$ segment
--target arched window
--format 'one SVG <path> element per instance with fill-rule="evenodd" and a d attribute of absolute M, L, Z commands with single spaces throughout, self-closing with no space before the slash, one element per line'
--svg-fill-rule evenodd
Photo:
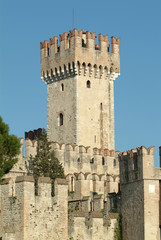
<path fill-rule="evenodd" d="M 62 82 L 61 87 L 61 91 L 64 91 L 64 84 Z"/>
<path fill-rule="evenodd" d="M 62 126 L 63 124 L 63 115 L 64 114 L 60 113 L 59 118 L 59 126 Z"/>
<path fill-rule="evenodd" d="M 86 84 L 87 84 L 87 88 L 91 88 L 91 84 L 89 80 L 88 80 Z"/>

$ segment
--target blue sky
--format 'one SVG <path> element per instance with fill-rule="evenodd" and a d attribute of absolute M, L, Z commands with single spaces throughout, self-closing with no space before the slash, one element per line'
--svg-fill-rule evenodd
<path fill-rule="evenodd" d="M 110 37 L 113 35 L 121 38 L 121 75 L 115 82 L 115 127 L 116 149 L 122 151 L 137 147 L 143 145 L 147 147 L 154 145 L 156 148 L 156 160 L 155 165 L 158 166 L 158 148 L 161 143 L 161 109 L 160 105 L 161 101 L 161 78 L 160 74 L 161 66 L 161 0 L 117 0 L 113 1 L 103 0 L 98 1 L 84 0 L 79 1 L 65 0 L 58 1 L 50 0 L 43 1 L 41 0 L 0 0 L 0 114 L 5 122 L 9 124 L 10 128 L 10 132 L 20 137 L 24 137 L 24 132 L 42 127 L 46 128 L 47 116 L 46 108 L 47 102 L 47 92 L 46 85 L 40 80 L 40 42 L 68 31 L 72 29 L 72 9 L 74 8 L 75 16 L 74 27 L 78 29 L 88 30 L 93 32 L 106 34 Z"/>

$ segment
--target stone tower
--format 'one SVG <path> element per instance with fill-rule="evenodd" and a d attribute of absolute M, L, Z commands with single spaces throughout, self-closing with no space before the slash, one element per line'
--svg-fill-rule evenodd
<path fill-rule="evenodd" d="M 120 39 L 111 38 L 111 52 L 107 34 L 106 36 L 99 34 L 99 43 L 95 45 L 95 33 L 74 29 L 68 33 L 60 34 L 58 44 L 58 37 L 54 37 L 50 39 L 50 43 L 47 41 L 40 43 L 41 51 L 41 77 L 47 84 L 48 97 L 47 102 L 47 129 L 49 140 L 67 144 L 88 146 L 112 150 L 114 150 L 114 101 L 113 82 L 118 76 L 120 72 Z"/>

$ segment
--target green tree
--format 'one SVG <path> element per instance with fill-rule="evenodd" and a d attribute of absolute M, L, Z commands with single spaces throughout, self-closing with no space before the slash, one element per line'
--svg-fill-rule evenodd
<path fill-rule="evenodd" d="M 0 181 L 4 175 L 10 171 L 10 170 L 13 166 L 18 160 L 17 156 L 20 152 L 20 147 L 21 145 L 19 139 L 14 135 L 9 135 L 9 126 L 3 122 L 3 120 L 1 116 L 0 119 Z"/>
<path fill-rule="evenodd" d="M 55 156 L 55 155 L 54 151 L 51 151 L 51 144 L 48 140 L 46 131 L 43 129 L 41 136 L 37 139 L 37 153 L 35 157 L 33 158 L 32 163 L 31 170 L 32 168 L 34 178 L 35 180 L 35 193 L 37 196 L 38 192 L 38 178 L 41 177 L 49 177 L 51 178 L 52 186 L 52 196 L 54 196 L 54 182 L 56 178 L 63 178 L 64 176 L 64 170 L 62 164 L 61 165 L 59 161 Z"/>

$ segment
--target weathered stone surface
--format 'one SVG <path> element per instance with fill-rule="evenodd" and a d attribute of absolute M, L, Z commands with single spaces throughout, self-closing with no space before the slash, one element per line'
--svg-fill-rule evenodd
<path fill-rule="evenodd" d="M 154 168 L 154 147 L 146 148 L 142 146 L 142 147 L 120 154 L 120 171 L 121 193 L 121 207 L 122 217 L 123 235 L 123 239 L 130 240 L 144 240 L 142 239 L 151 240 L 160 240 L 160 235 L 159 222 L 160 210 L 159 206 L 160 202 L 160 194 L 159 187 L 161 179 L 161 175 L 157 174 L 158 170 Z"/>

